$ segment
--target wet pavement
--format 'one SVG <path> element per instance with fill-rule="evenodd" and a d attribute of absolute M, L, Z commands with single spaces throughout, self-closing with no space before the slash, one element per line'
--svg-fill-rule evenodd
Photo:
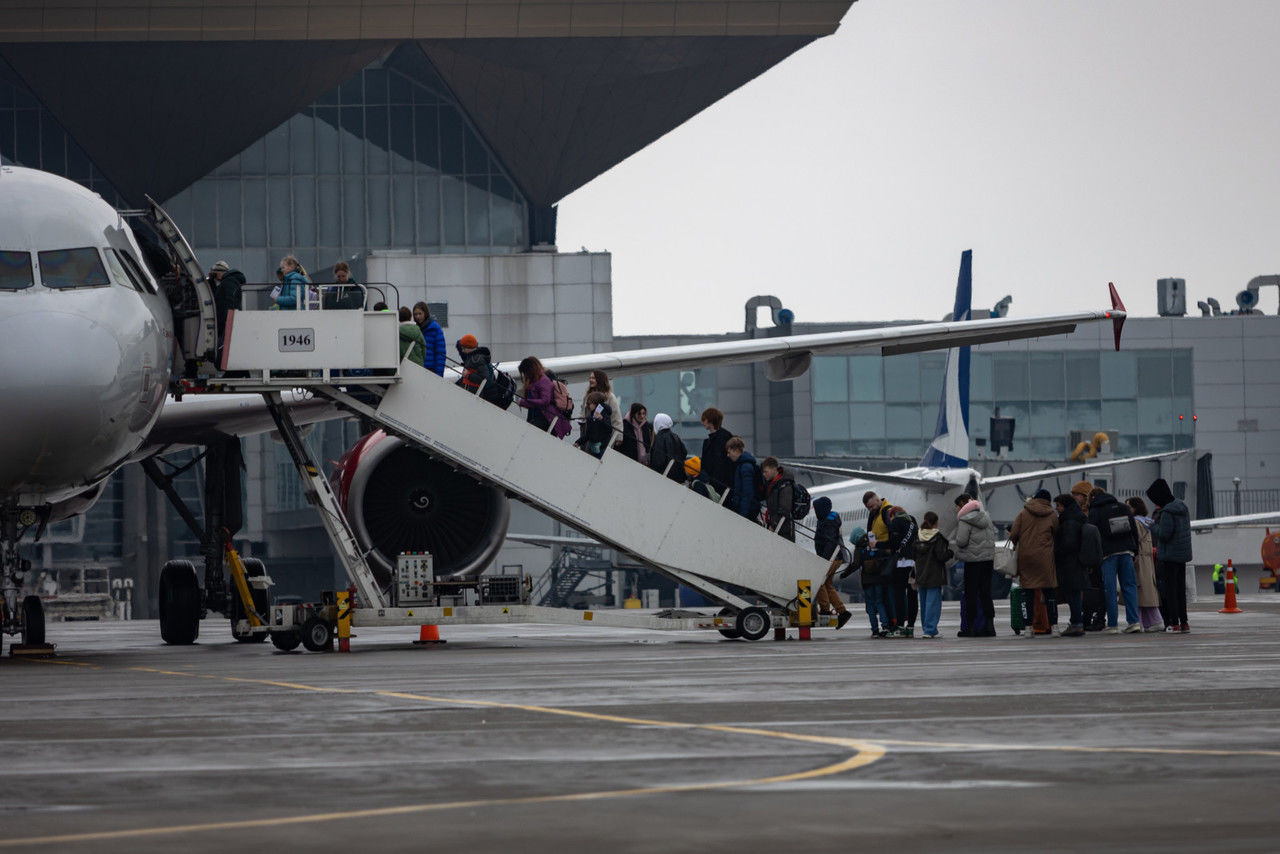
<path fill-rule="evenodd" d="M 290 653 L 232 643 L 224 621 L 206 621 L 197 647 L 164 647 L 155 623 L 50 625 L 57 662 L 0 660 L 0 741 L 4 757 L 0 850 L 209 851 L 285 846 L 287 850 L 646 851 L 771 850 L 1124 851 L 1273 851 L 1280 848 L 1280 817 L 1273 793 L 1280 778 L 1280 595 L 1242 596 L 1243 615 L 1219 615 L 1210 600 L 1192 607 L 1192 634 L 1041 638 L 956 639 L 956 603 L 945 603 L 942 640 L 870 640 L 860 614 L 841 632 L 819 631 L 812 642 L 725 642 L 717 634 L 536 626 L 450 627 L 444 648 L 414 647 L 414 629 L 362 629 L 350 655 Z"/>

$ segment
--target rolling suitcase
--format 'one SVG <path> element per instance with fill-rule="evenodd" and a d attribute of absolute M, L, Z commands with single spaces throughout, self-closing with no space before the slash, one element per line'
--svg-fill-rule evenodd
<path fill-rule="evenodd" d="M 1015 634 L 1021 634 L 1025 626 L 1025 621 L 1023 609 L 1023 589 L 1015 582 L 1011 587 L 1009 595 L 1010 611 L 1010 627 Z"/>

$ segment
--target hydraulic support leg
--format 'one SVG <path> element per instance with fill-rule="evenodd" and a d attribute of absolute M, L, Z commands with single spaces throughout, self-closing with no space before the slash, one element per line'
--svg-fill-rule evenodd
<path fill-rule="evenodd" d="M 310 455 L 278 392 L 272 391 L 263 395 L 280 435 L 302 479 L 308 502 L 316 507 L 322 523 L 349 578 L 355 587 L 362 606 L 378 608 L 387 606 L 379 586 L 328 482 Z"/>

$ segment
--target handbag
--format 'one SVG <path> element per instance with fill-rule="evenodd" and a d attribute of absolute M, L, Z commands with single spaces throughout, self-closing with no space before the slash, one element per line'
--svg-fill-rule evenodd
<path fill-rule="evenodd" d="M 996 547 L 993 563 L 995 570 L 1003 575 L 1012 578 L 1017 575 L 1016 547 L 1011 542 L 1007 541 Z"/>

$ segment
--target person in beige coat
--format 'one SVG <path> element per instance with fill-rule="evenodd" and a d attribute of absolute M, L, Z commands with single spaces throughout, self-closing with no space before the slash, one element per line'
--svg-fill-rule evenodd
<path fill-rule="evenodd" d="M 1017 548 L 1016 556 L 1019 582 L 1024 591 L 1023 600 L 1028 630 L 1025 637 L 1031 637 L 1034 633 L 1035 604 L 1038 598 L 1043 602 L 1050 631 L 1056 626 L 1057 620 L 1055 591 L 1057 584 L 1054 557 L 1055 534 L 1058 526 L 1058 518 L 1047 490 L 1041 489 L 1025 502 L 1010 531 L 1010 540 Z"/>
<path fill-rule="evenodd" d="M 1137 528 L 1139 545 L 1135 560 L 1135 566 L 1138 588 L 1138 600 L 1141 624 L 1144 632 L 1163 632 L 1165 627 L 1160 608 L 1160 596 L 1156 577 L 1154 551 L 1151 531 L 1155 523 L 1148 515 L 1148 509 L 1144 501 L 1139 497 L 1132 497 L 1126 500 L 1126 504 L 1131 508 L 1138 523 Z"/>

